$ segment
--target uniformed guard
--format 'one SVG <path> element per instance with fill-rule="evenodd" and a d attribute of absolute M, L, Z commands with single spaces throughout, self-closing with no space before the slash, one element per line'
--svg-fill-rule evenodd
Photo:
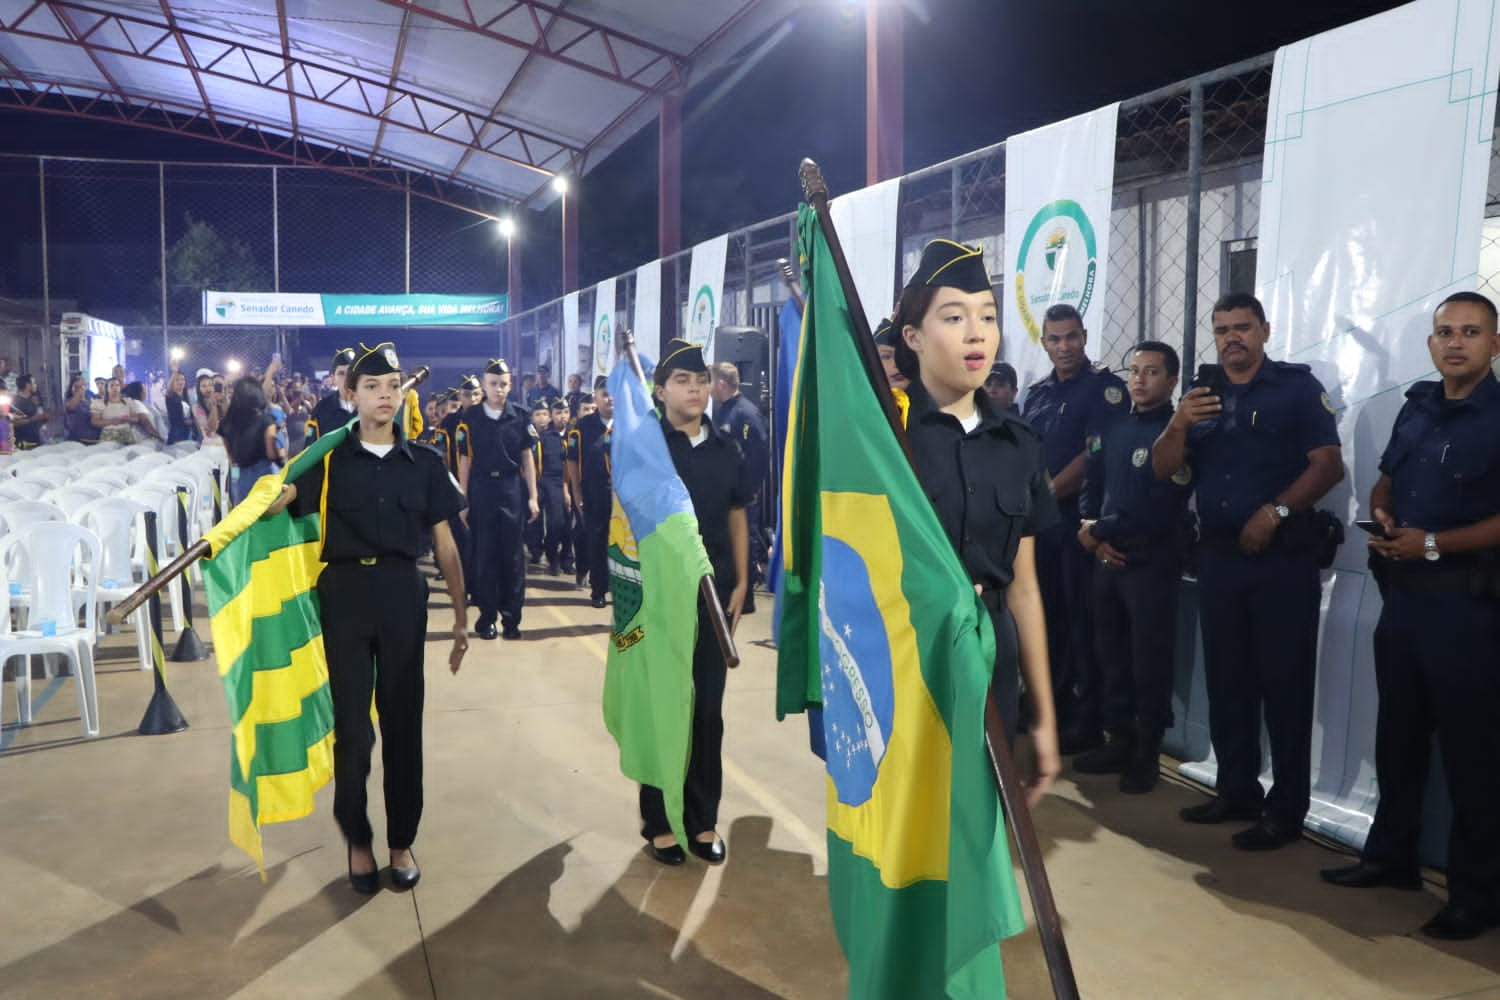
<path fill-rule="evenodd" d="M 1060 768 L 1043 607 L 1034 564 L 1035 537 L 1056 522 L 1056 506 L 1048 490 L 1039 435 L 1018 418 L 995 409 L 981 388 L 999 345 L 998 309 L 980 249 L 940 238 L 928 244 L 901 297 L 893 323 L 898 331 L 896 362 L 909 381 L 907 435 L 917 474 L 949 539 L 979 591 L 994 628 L 996 652 L 991 690 L 1009 735 L 1017 732 L 1020 678 L 1024 675 L 1030 707 L 1037 771 L 1028 793 L 1033 804 L 1051 783 Z"/>
<path fill-rule="evenodd" d="M 1447 903 L 1421 930 L 1427 936 L 1448 940 L 1470 939 L 1500 924 L 1500 709 L 1500 674 L 1494 661 L 1500 629 L 1500 387 L 1490 367 L 1500 348 L 1494 303 L 1477 293 L 1461 292 L 1448 296 L 1435 312 L 1427 346 L 1441 381 L 1418 382 L 1409 388 L 1380 463 L 1380 476 L 1370 495 L 1370 508 L 1380 530 L 1370 539 L 1371 563 L 1385 600 L 1374 636 L 1375 677 L 1379 698 L 1375 749 L 1380 801 L 1358 865 L 1323 871 L 1323 879 L 1344 887 L 1421 888 L 1419 848 L 1432 736 L 1436 731 L 1452 813 L 1447 848 Z"/>
<path fill-rule="evenodd" d="M 654 394 L 661 411 L 662 428 L 673 464 L 691 498 L 703 544 L 713 569 L 715 587 L 732 632 L 740 619 L 742 602 L 748 592 L 749 532 L 746 507 L 751 497 L 747 471 L 740 446 L 705 417 L 711 391 L 710 375 L 700 348 L 683 339 L 670 340 L 653 375 Z M 692 669 L 694 693 L 692 706 L 691 749 L 683 787 L 683 825 L 691 852 L 712 865 L 727 859 L 727 848 L 716 831 L 722 784 L 723 699 L 727 669 L 707 608 L 699 596 Z M 642 785 L 639 798 L 647 853 L 662 864 L 681 865 L 687 856 L 671 831 L 660 788 Z"/>
<path fill-rule="evenodd" d="M 525 592 L 524 526 L 538 516 L 536 468 L 531 446 L 538 440 L 526 408 L 509 400 L 511 373 L 506 361 L 496 358 L 485 368 L 482 379 L 484 400 L 463 412 L 457 433 L 461 443 L 459 481 L 470 503 L 465 515 L 472 534 L 472 562 L 476 578 L 471 587 L 478 610 L 475 633 L 482 639 L 497 638 L 496 617 L 500 619 L 505 639 L 519 639 Z"/>
<path fill-rule="evenodd" d="M 465 446 L 460 429 L 464 411 L 480 402 L 482 395 L 478 375 L 470 374 L 462 377 L 458 386 L 450 390 L 449 412 L 440 423 L 446 440 L 446 459 L 450 472 L 457 478 L 460 468 L 460 451 Z M 473 562 L 473 542 L 470 528 L 466 518 L 455 515 L 449 523 L 462 561 L 465 580 L 470 589 L 470 601 L 475 604 L 473 588 L 478 579 Z"/>
<path fill-rule="evenodd" d="M 570 485 L 566 471 L 567 438 L 572 429 L 569 405 L 565 399 L 560 398 L 553 401 L 551 408 L 551 425 L 558 438 L 558 457 L 560 488 L 562 503 L 556 522 L 558 537 L 557 555 L 561 573 L 565 575 L 574 573 L 573 541 L 573 521 L 575 514 Z"/>
<path fill-rule="evenodd" d="M 1129 410 L 1123 381 L 1105 366 L 1091 364 L 1086 353 L 1088 334 L 1075 307 L 1058 303 L 1044 313 L 1042 345 L 1054 367 L 1052 373 L 1029 387 L 1024 404 L 1024 419 L 1039 433 L 1061 521 L 1037 541 L 1037 570 L 1045 601 L 1054 693 L 1058 702 L 1061 753 L 1071 755 L 1102 744 L 1100 689 L 1093 651 L 1093 631 L 1089 609 L 1094 560 L 1075 542 L 1079 525 L 1078 498 L 1089 446 Z"/>
<path fill-rule="evenodd" d="M 550 409 L 551 404 L 562 397 L 562 391 L 550 381 L 551 373 L 550 365 L 546 363 L 538 364 L 536 382 L 527 393 L 526 404 L 531 407 L 539 400 L 545 401 Z"/>
<path fill-rule="evenodd" d="M 751 496 L 747 509 L 750 538 L 749 584 L 742 610 L 746 615 L 755 612 L 754 591 L 761 580 L 768 547 L 761 500 L 767 489 L 770 469 L 769 441 L 764 418 L 755 405 L 741 393 L 739 371 L 733 363 L 723 362 L 714 366 L 712 392 L 714 401 L 713 422 L 720 432 L 738 445 L 744 457 Z"/>
<path fill-rule="evenodd" d="M 537 472 L 537 492 L 540 515 L 527 526 L 527 544 L 531 554 L 532 565 L 539 565 L 544 556 L 547 561 L 549 575 L 556 576 L 561 574 L 560 547 L 564 531 L 562 522 L 567 505 L 562 434 L 552 427 L 552 409 L 546 400 L 539 397 L 531 406 L 531 420 L 538 439 L 532 447 L 533 459 Z"/>
<path fill-rule="evenodd" d="M 346 387 L 349 366 L 355 360 L 357 352 L 352 347 L 339 349 L 332 358 L 331 367 L 333 390 L 320 397 L 307 421 L 304 447 L 312 444 L 320 436 L 345 425 L 354 415 L 355 411 L 352 394 Z"/>
<path fill-rule="evenodd" d="M 612 479 L 609 464 L 610 430 L 612 426 L 613 406 L 605 375 L 596 378 L 592 401 L 581 405 L 581 413 L 591 406 L 595 409 L 580 416 L 569 439 L 566 457 L 568 477 L 575 509 L 583 521 L 582 537 L 575 545 L 576 568 L 580 584 L 585 574 L 589 581 L 592 607 L 604 609 L 609 590 L 608 571 L 608 534 L 612 505 Z"/>
<path fill-rule="evenodd" d="M 334 713 L 334 815 L 348 843 L 348 871 L 352 888 L 365 894 L 379 891 L 379 877 L 367 807 L 366 783 L 374 744 L 370 716 L 372 697 L 379 717 L 391 875 L 397 888 L 411 888 L 422 874 L 411 851 L 422 810 L 422 712 L 424 697 L 423 653 L 427 636 L 428 586 L 416 563 L 422 530 L 430 530 L 454 611 L 450 668 L 456 674 L 467 646 L 467 616 L 461 567 L 445 520 L 463 507 L 463 499 L 434 449 L 406 441 L 394 419 L 399 406 L 400 366 L 392 343 L 361 351 L 350 363 L 345 383 L 355 401 L 359 424 L 326 458 L 287 486 L 273 510 L 292 504 L 298 516 L 323 510 L 321 558 L 326 564 L 317 582 L 320 619 Z"/>
<path fill-rule="evenodd" d="M 908 381 L 895 364 L 896 347 L 895 349 L 896 332 L 891 317 L 885 317 L 880 320 L 873 333 L 878 355 L 882 363 L 888 383 L 892 388 L 904 391 Z"/>
<path fill-rule="evenodd" d="M 1270 331 L 1261 302 L 1247 293 L 1231 293 L 1215 303 L 1210 316 L 1223 374 L 1187 393 L 1151 452 L 1155 475 L 1166 480 L 1190 463 L 1201 528 L 1197 562 L 1201 627 L 1212 739 L 1218 765 L 1215 799 L 1180 812 L 1187 823 L 1256 822 L 1231 838 L 1243 850 L 1271 850 L 1298 839 L 1309 804 L 1311 744 L 1320 599 L 1319 554 L 1325 539 L 1314 506 L 1344 475 L 1333 405 L 1308 366 L 1268 360 L 1264 351 Z M 1262 708 L 1270 741 L 1274 786 L 1264 797 L 1260 783 Z"/>
<path fill-rule="evenodd" d="M 1161 739 L 1172 720 L 1171 702 L 1176 631 L 1177 595 L 1181 572 L 1180 535 L 1190 489 L 1190 470 L 1185 466 L 1170 480 L 1155 479 L 1149 452 L 1173 413 L 1171 398 L 1178 384 L 1180 363 L 1175 349 L 1161 342 L 1147 341 L 1137 344 L 1129 369 L 1127 385 L 1133 406 L 1130 414 L 1091 443 L 1080 497 L 1081 525 L 1077 540 L 1098 562 L 1092 589 L 1096 655 L 1102 682 L 1102 717 L 1109 742 L 1074 758 L 1073 767 L 1081 773 L 1120 774 L 1119 790 L 1133 795 L 1148 792 L 1157 784 Z"/>

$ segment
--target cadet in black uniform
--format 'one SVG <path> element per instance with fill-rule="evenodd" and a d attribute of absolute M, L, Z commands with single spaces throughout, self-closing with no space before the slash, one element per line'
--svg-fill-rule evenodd
<path fill-rule="evenodd" d="M 550 575 L 560 575 L 560 549 L 564 531 L 562 522 L 568 503 L 564 474 L 563 438 L 560 432 L 552 427 L 552 410 L 546 401 L 540 398 L 531 405 L 532 424 L 538 438 L 532 449 L 536 469 L 538 506 L 541 514 L 527 526 L 527 541 L 534 566 L 545 556 Z"/>
<path fill-rule="evenodd" d="M 1092 589 L 1096 651 L 1102 679 L 1102 716 L 1109 742 L 1074 759 L 1074 769 L 1083 773 L 1120 773 L 1120 791 L 1135 794 L 1146 793 L 1157 784 L 1161 738 L 1172 721 L 1171 702 L 1178 588 L 1180 581 L 1179 532 L 1190 491 L 1190 471 L 1185 467 L 1170 480 L 1157 480 L 1151 466 L 1150 451 L 1172 414 L 1171 396 L 1177 388 L 1180 363 L 1174 348 L 1148 340 L 1135 346 L 1127 384 L 1134 408 L 1126 419 L 1108 428 L 1099 442 L 1091 442 L 1080 499 L 1081 525 L 1077 539 L 1099 564 Z"/>
<path fill-rule="evenodd" d="M 744 457 L 751 496 L 747 509 L 750 537 L 749 584 L 742 610 L 747 614 L 755 612 L 754 592 L 761 579 L 761 569 L 767 558 L 767 537 L 763 521 L 761 498 L 767 487 L 767 479 L 770 469 L 769 441 L 764 418 L 754 404 L 740 392 L 739 370 L 732 363 L 724 362 L 714 366 L 712 394 L 714 401 L 713 420 L 718 430 L 738 445 Z"/>
<path fill-rule="evenodd" d="M 919 265 L 902 294 L 894 322 L 900 332 L 895 360 L 909 381 L 908 438 L 920 480 L 948 536 L 990 612 L 997 645 L 992 690 L 1009 734 L 1015 734 L 1019 703 L 1018 677 L 1023 675 L 1029 696 L 1038 773 L 1029 793 L 1033 802 L 1039 799 L 1059 771 L 1056 722 L 1047 657 L 1046 627 L 1034 563 L 1034 537 L 1057 522 L 1056 506 L 1049 492 L 1039 436 L 1018 418 L 995 409 L 981 387 L 1000 343 L 997 307 L 980 248 L 937 239 L 926 246 Z"/>
<path fill-rule="evenodd" d="M 1053 529 L 1037 539 L 1037 570 L 1047 612 L 1050 660 L 1059 717 L 1061 753 L 1072 754 L 1093 748 L 1102 742 L 1100 692 L 1089 609 L 1093 562 L 1075 541 L 1079 526 L 1078 499 L 1088 447 L 1128 411 L 1124 383 L 1104 365 L 1091 365 L 1086 354 L 1087 334 L 1078 311 L 1069 304 L 1051 306 L 1044 315 L 1042 344 L 1054 366 L 1052 373 L 1029 387 L 1022 415 L 1042 438 L 1044 459 L 1061 519 Z"/>
<path fill-rule="evenodd" d="M 711 379 L 700 348 L 683 339 L 672 339 L 653 375 L 655 397 L 662 410 L 661 423 L 673 464 L 691 498 L 721 604 L 733 631 L 741 615 L 741 606 L 748 591 L 749 531 L 746 510 L 750 495 L 746 465 L 737 442 L 717 430 L 712 421 L 704 418 L 711 392 Z M 727 847 L 715 831 L 722 788 L 723 699 L 727 669 L 707 609 L 700 595 L 692 669 L 694 689 L 690 755 L 683 788 L 683 824 L 691 852 L 713 865 L 727 860 Z M 671 832 L 660 788 L 641 786 L 640 803 L 648 854 L 663 864 L 682 864 L 687 858 Z"/>
<path fill-rule="evenodd" d="M 556 521 L 558 536 L 557 556 L 561 574 L 573 574 L 574 568 L 572 523 L 575 515 L 570 485 L 566 472 L 567 435 L 572 430 L 568 403 L 562 398 L 553 401 L 551 409 L 551 426 L 558 439 L 558 460 L 560 475 L 562 506 Z"/>
<path fill-rule="evenodd" d="M 1315 505 L 1344 475 L 1333 405 L 1307 366 L 1268 360 L 1264 350 L 1271 329 L 1258 299 L 1242 292 L 1220 298 L 1211 311 L 1214 337 L 1225 379 L 1212 388 L 1200 386 L 1187 393 L 1152 450 L 1154 473 L 1163 480 L 1177 474 L 1186 460 L 1191 466 L 1201 528 L 1197 557 L 1201 628 L 1212 740 L 1218 767 L 1215 799 L 1179 812 L 1187 823 L 1257 822 L 1231 838 L 1236 849 L 1273 850 L 1299 838 L 1310 798 L 1310 762 L 1321 589 Z M 1274 785 L 1264 797 L 1260 783 L 1262 707 L 1270 743 Z"/>
<path fill-rule="evenodd" d="M 451 390 L 450 409 L 440 424 L 444 433 L 446 452 L 445 457 L 450 472 L 457 478 L 460 468 L 460 451 L 464 444 L 460 431 L 464 411 L 469 407 L 478 403 L 482 394 L 477 375 L 470 374 L 462 377 L 457 387 Z M 465 581 L 470 590 L 469 595 L 472 604 L 477 576 L 473 562 L 473 544 L 471 531 L 466 518 L 455 515 L 449 523 L 462 562 Z"/>
<path fill-rule="evenodd" d="M 344 348 L 336 351 L 331 363 L 333 390 L 323 395 L 315 405 L 306 423 L 304 447 L 312 444 L 321 434 L 330 432 L 346 424 L 354 416 L 355 410 L 351 392 L 346 387 L 349 367 L 357 357 L 354 348 Z"/>
<path fill-rule="evenodd" d="M 566 459 L 574 506 L 583 520 L 582 538 L 575 543 L 576 568 L 580 578 L 587 573 L 593 608 L 605 608 L 608 591 L 608 533 L 612 510 L 612 482 L 609 464 L 610 429 L 612 425 L 613 406 L 604 375 L 596 379 L 593 401 L 595 412 L 580 416 L 570 437 Z"/>
<path fill-rule="evenodd" d="M 897 367 L 895 362 L 896 352 L 895 346 L 897 334 L 890 316 L 880 321 L 873 333 L 878 355 L 882 363 L 888 383 L 893 388 L 905 391 L 908 380 Z"/>
<path fill-rule="evenodd" d="M 379 717 L 390 864 L 395 885 L 409 889 L 421 875 L 411 851 L 422 810 L 422 712 L 424 696 L 423 652 L 427 634 L 428 586 L 416 563 L 421 533 L 430 529 L 454 610 L 450 669 L 456 674 L 467 647 L 467 616 L 460 564 L 446 522 L 465 502 L 433 449 L 406 441 L 394 419 L 399 406 L 400 366 L 391 343 L 359 353 L 349 367 L 346 384 L 356 403 L 360 424 L 329 456 L 286 487 L 274 510 L 293 504 L 297 516 L 322 510 L 322 560 L 327 564 L 316 583 L 335 719 L 335 817 L 348 843 L 349 878 L 354 890 L 370 894 L 379 890 L 378 866 L 372 851 L 373 833 L 367 814 L 366 780 L 370 769 L 373 735 L 370 720 L 372 693 Z"/>
<path fill-rule="evenodd" d="M 1358 865 L 1323 871 L 1323 879 L 1344 887 L 1420 888 L 1419 843 L 1432 736 L 1436 731 L 1452 813 L 1447 852 L 1448 903 L 1421 930 L 1430 937 L 1452 940 L 1470 939 L 1500 924 L 1500 670 L 1496 669 L 1496 644 L 1500 631 L 1500 384 L 1491 371 L 1492 359 L 1500 352 L 1495 305 L 1477 293 L 1462 292 L 1449 296 L 1435 311 L 1428 348 L 1441 380 L 1414 383 L 1395 423 L 1370 500 L 1373 517 L 1384 530 L 1368 542 L 1385 602 L 1374 635 L 1375 676 L 1379 697 L 1375 755 L 1381 797 Z"/>
<path fill-rule="evenodd" d="M 484 640 L 497 638 L 495 623 L 498 614 L 506 639 L 519 639 L 525 587 L 524 525 L 537 517 L 536 468 L 531 447 L 538 438 L 525 408 L 508 400 L 512 375 L 506 362 L 496 358 L 483 371 L 484 401 L 463 411 L 457 434 L 461 442 L 459 481 L 470 504 L 465 516 L 472 533 L 472 562 L 476 578 L 471 587 L 479 613 L 475 633 Z"/>

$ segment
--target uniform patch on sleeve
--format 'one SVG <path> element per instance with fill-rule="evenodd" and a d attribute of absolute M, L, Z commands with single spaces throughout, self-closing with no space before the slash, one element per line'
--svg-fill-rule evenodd
<path fill-rule="evenodd" d="M 1123 399 L 1123 393 L 1119 387 L 1111 385 L 1105 388 L 1104 393 L 1104 397 L 1107 403 L 1111 405 L 1118 405 Z"/>
<path fill-rule="evenodd" d="M 1181 486 L 1187 486 L 1191 483 L 1192 475 L 1190 467 L 1186 465 L 1182 465 L 1171 477 L 1171 481 L 1175 484 Z"/>
<path fill-rule="evenodd" d="M 1138 447 L 1132 454 L 1132 465 L 1137 468 L 1144 467 L 1149 457 L 1149 450 L 1144 447 Z"/>
<path fill-rule="evenodd" d="M 1100 452 L 1102 449 L 1102 438 L 1098 435 L 1089 435 L 1086 440 L 1086 445 L 1088 453 L 1093 454 Z"/>
<path fill-rule="evenodd" d="M 539 434 L 535 426 L 528 423 L 527 428 L 530 438 L 534 441 L 539 441 Z"/>
<path fill-rule="evenodd" d="M 1336 411 L 1327 393 L 1323 392 L 1320 397 L 1323 407 L 1331 414 L 1335 414 Z"/>

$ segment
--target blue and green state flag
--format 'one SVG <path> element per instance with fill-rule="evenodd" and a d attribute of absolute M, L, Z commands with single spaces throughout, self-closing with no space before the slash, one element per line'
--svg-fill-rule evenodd
<path fill-rule="evenodd" d="M 850 968 L 850 998 L 992 998 L 1005 994 L 998 942 L 1024 927 L 997 788 L 987 766 L 983 719 L 995 654 L 990 620 L 889 425 L 856 349 L 849 306 L 813 210 L 803 205 L 798 218 L 806 300 L 790 417 L 783 491 L 784 563 L 777 699 L 778 717 L 821 706 L 826 747 L 829 887 L 834 924 Z"/>
<path fill-rule="evenodd" d="M 339 445 L 350 431 L 349 424 L 316 440 L 279 473 L 262 477 L 244 500 L 205 536 L 212 554 L 201 563 L 216 657 L 232 722 L 229 811 L 230 838 L 264 870 L 261 824 L 302 818 L 313 813 L 315 792 L 332 778 L 333 715 L 315 584 L 321 569 L 321 519 L 317 511 L 296 518 L 286 511 L 263 516 L 280 494 L 283 483 L 293 481 Z"/>
<path fill-rule="evenodd" d="M 691 666 L 696 639 L 699 580 L 711 571 L 690 496 L 675 469 L 647 385 L 623 359 L 609 376 L 609 390 L 615 403 L 610 452 L 614 499 L 608 546 L 613 615 L 603 697 L 604 722 L 620 748 L 621 770 L 627 777 L 662 790 L 667 816 L 680 844 L 687 844 L 682 818 L 684 781 L 690 752 L 694 689 Z"/>

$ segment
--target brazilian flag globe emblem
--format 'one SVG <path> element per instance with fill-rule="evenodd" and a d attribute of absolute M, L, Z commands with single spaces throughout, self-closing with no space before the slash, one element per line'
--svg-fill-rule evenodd
<path fill-rule="evenodd" d="M 983 719 L 996 648 L 990 620 L 882 410 L 880 399 L 858 351 L 849 305 L 812 208 L 798 212 L 806 301 L 788 417 L 782 496 L 783 555 L 777 669 L 777 716 L 820 708 L 825 759 L 829 897 L 835 929 L 849 966 L 849 997 L 864 1000 L 946 997 L 981 1000 L 1005 995 L 998 941 L 1024 928 L 998 791 L 987 764 Z"/>

